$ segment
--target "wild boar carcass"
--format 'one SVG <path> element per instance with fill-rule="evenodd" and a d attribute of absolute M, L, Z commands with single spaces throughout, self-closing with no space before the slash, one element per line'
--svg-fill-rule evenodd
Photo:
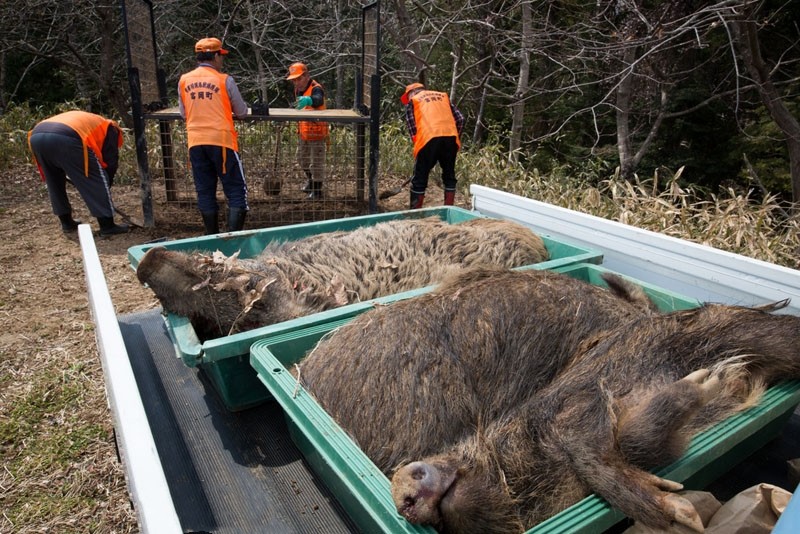
<path fill-rule="evenodd" d="M 548 383 L 586 340 L 618 325 L 655 312 L 641 289 L 615 275 L 608 275 L 614 292 L 555 272 L 534 270 L 473 269 L 452 276 L 428 294 L 365 312 L 321 341 L 299 365 L 300 381 L 319 403 L 351 435 L 366 454 L 388 475 L 400 463 L 436 452 L 470 434 L 480 423 L 486 424 L 515 405 L 524 402 L 531 392 Z"/>
<path fill-rule="evenodd" d="M 682 485 L 650 474 L 648 470 L 675 460 L 683 451 L 691 435 L 756 402 L 765 386 L 783 378 L 800 378 L 800 317 L 771 314 L 785 303 L 754 308 L 708 304 L 695 310 L 648 316 L 619 325 L 612 334 L 582 347 L 557 376 L 523 403 L 485 424 L 457 444 L 403 466 L 392 477 L 392 494 L 399 513 L 414 523 L 429 524 L 444 532 L 519 532 L 529 528 L 594 492 L 630 517 L 654 527 L 665 527 L 674 521 L 702 532 L 703 527 L 692 505 L 674 492 Z"/>
<path fill-rule="evenodd" d="M 181 252 L 155 246 L 145 254 L 137 268 L 137 278 L 155 293 L 164 310 L 187 317 L 202 340 L 226 335 L 284 321 L 347 304 L 427 286 L 442 280 L 449 273 L 473 266 L 494 265 L 510 268 L 547 261 L 548 253 L 541 238 L 522 225 L 509 221 L 478 217 L 458 224 L 449 224 L 435 217 L 389 221 L 347 232 L 326 233 L 295 241 L 269 244 L 262 253 L 253 259 L 227 258 L 220 254 Z"/>

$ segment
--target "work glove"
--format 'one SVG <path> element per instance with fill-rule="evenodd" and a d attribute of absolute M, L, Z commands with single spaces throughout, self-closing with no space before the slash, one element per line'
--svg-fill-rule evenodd
<path fill-rule="evenodd" d="M 298 98 L 296 109 L 302 109 L 308 106 L 312 106 L 312 98 L 309 96 L 302 96 Z"/>

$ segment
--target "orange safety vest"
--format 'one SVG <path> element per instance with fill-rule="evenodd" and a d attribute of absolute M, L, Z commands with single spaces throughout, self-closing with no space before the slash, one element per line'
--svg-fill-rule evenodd
<path fill-rule="evenodd" d="M 189 148 L 198 145 L 213 145 L 226 147 L 238 152 L 238 142 L 237 135 L 234 125 L 231 103 L 226 87 L 227 74 L 222 73 L 211 67 L 201 66 L 183 75 L 179 82 L 179 92 L 185 111 L 187 135 Z"/>
<path fill-rule="evenodd" d="M 66 112 L 46 119 L 40 122 L 54 122 L 66 125 L 80 135 L 83 144 L 84 158 L 84 170 L 85 176 L 89 177 L 89 164 L 88 149 L 92 150 L 103 168 L 107 168 L 108 164 L 103 160 L 102 149 L 109 127 L 116 128 L 118 133 L 118 149 L 123 145 L 123 136 L 122 131 L 118 124 L 114 121 L 92 113 L 74 110 Z M 28 134 L 29 146 L 33 129 Z"/>
<path fill-rule="evenodd" d="M 327 139 L 329 131 L 328 123 L 324 122 L 315 122 L 301 121 L 299 124 L 299 133 L 302 140 L 309 141 L 315 141 Z M 312 92 L 315 87 L 323 87 L 317 82 L 311 79 L 311 82 L 302 96 L 311 96 Z M 326 110 L 326 106 L 323 99 L 322 105 L 316 107 L 312 106 L 307 106 L 302 109 Z"/>
<path fill-rule="evenodd" d="M 457 145 L 460 150 L 461 145 L 458 132 L 451 108 L 449 98 L 446 93 L 427 90 L 422 90 L 410 98 L 413 108 L 417 131 L 414 141 L 413 155 L 415 159 L 419 151 L 432 139 L 436 137 L 446 137 L 455 136 Z"/>

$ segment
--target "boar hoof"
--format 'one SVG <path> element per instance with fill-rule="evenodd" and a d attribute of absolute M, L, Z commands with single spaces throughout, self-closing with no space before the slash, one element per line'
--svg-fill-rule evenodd
<path fill-rule="evenodd" d="M 667 514 L 674 521 L 700 533 L 704 532 L 704 526 L 698 513 L 690 501 L 676 494 L 667 494 L 665 497 L 665 510 Z"/>
<path fill-rule="evenodd" d="M 717 375 L 714 375 L 709 378 L 710 372 L 708 369 L 701 369 L 687 375 L 683 380 L 694 383 L 698 386 L 698 390 L 704 403 L 707 403 L 713 399 L 720 392 L 722 385 Z"/>
<path fill-rule="evenodd" d="M 701 369 L 691 373 L 684 378 L 684 380 L 698 384 L 700 384 L 709 376 L 710 372 L 708 369 Z"/>
<path fill-rule="evenodd" d="M 649 475 L 653 484 L 661 490 L 666 491 L 679 491 L 683 489 L 683 485 L 681 483 L 662 478 L 655 475 Z"/>

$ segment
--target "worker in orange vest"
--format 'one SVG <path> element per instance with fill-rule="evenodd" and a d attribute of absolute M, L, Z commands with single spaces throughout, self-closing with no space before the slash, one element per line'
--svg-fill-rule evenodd
<path fill-rule="evenodd" d="M 461 145 L 460 137 L 465 121 L 461 112 L 451 103 L 447 94 L 426 89 L 422 83 L 411 83 L 406 88 L 400 100 L 405 107 L 405 117 L 410 137 L 414 144 L 413 155 L 415 159 L 414 172 L 411 182 L 410 209 L 422 208 L 430 172 L 437 163 L 441 166 L 444 191 L 444 205 L 454 205 L 456 187 L 455 166 L 456 157 Z"/>
<path fill-rule="evenodd" d="M 298 126 L 299 138 L 297 153 L 297 159 L 306 176 L 307 180 L 302 190 L 308 193 L 308 199 L 321 199 L 323 195 L 322 189 L 325 178 L 325 162 L 329 130 L 328 123 L 319 121 L 301 121 Z M 324 90 L 321 84 L 311 78 L 307 67 L 304 63 L 296 62 L 291 65 L 286 79 L 292 82 L 294 89 L 294 94 L 297 99 L 296 108 L 300 110 L 326 110 Z"/>
<path fill-rule="evenodd" d="M 100 226 L 100 235 L 109 236 L 128 232 L 128 226 L 114 224 L 114 207 L 110 191 L 118 166 L 118 152 L 123 143 L 122 131 L 117 122 L 86 111 L 68 111 L 38 122 L 28 135 L 29 146 L 42 179 L 46 185 L 53 212 L 59 218 L 63 233 L 75 232 L 80 222 L 73 218 L 71 205 L 66 190 L 66 184 L 68 180 L 73 184 Z"/>
<path fill-rule="evenodd" d="M 221 72 L 224 58 L 228 53 L 218 38 L 203 38 L 195 44 L 197 68 L 181 76 L 179 83 L 179 111 L 186 124 L 190 160 L 199 209 L 207 236 L 219 232 L 218 205 L 216 194 L 218 180 L 221 184 L 228 206 L 227 226 L 229 232 L 243 229 L 248 208 L 247 187 L 238 149 L 238 140 L 232 117 L 241 118 L 247 115 L 248 107 L 232 77 Z"/>

